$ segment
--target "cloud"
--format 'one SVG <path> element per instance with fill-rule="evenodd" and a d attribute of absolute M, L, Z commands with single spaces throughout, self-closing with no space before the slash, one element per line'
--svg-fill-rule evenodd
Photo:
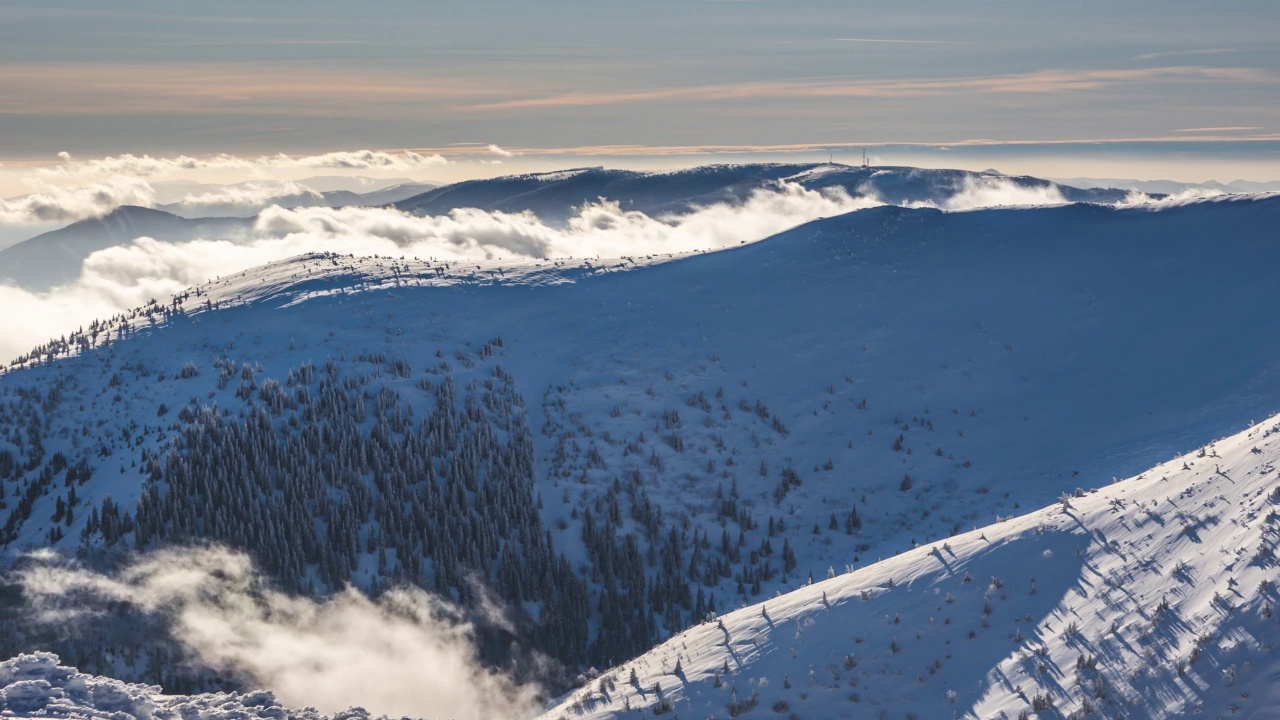
<path fill-rule="evenodd" d="M 183 196 L 179 202 L 183 205 L 194 207 L 201 207 L 235 205 L 253 209 L 280 198 L 294 196 L 310 196 L 317 199 L 321 197 L 321 193 L 302 184 L 290 181 L 252 181 L 247 183 L 220 187 L 201 193 L 189 193 Z"/>
<path fill-rule="evenodd" d="M 1208 188 L 1190 188 L 1162 197 L 1154 197 L 1139 191 L 1131 191 L 1117 207 L 1138 208 L 1143 207 L 1153 209 L 1176 207 L 1207 201 L 1232 198 L 1241 196 L 1230 195 L 1219 190 Z"/>
<path fill-rule="evenodd" d="M 194 171 L 231 171 L 254 175 L 264 175 L 274 172 L 296 170 L 342 170 L 410 172 L 449 164 L 449 160 L 438 154 L 423 154 L 412 151 L 382 151 L 366 150 L 340 151 L 308 156 L 293 156 L 282 154 L 249 157 L 221 154 L 198 158 L 184 155 L 166 157 L 126 154 L 86 160 L 79 160 L 64 152 L 58 155 L 60 162 L 52 166 L 39 168 L 36 172 L 46 178 L 121 176 L 144 178 L 181 175 Z"/>
<path fill-rule="evenodd" d="M 1135 56 L 1135 60 L 1143 61 L 1168 57 L 1213 55 L 1228 54 L 1238 52 L 1237 48 L 1207 48 L 1203 49 L 1196 49 L 1165 51 L 1148 53 Z"/>
<path fill-rule="evenodd" d="M 843 37 L 834 39 L 839 42 L 877 44 L 898 44 L 921 45 L 972 45 L 972 42 L 929 39 L 902 39 L 847 37 Z"/>
<path fill-rule="evenodd" d="M 80 62 L 0 63 L 0 115 L 126 116 L 161 114 L 190 116 L 241 114 L 295 116 L 323 113 L 327 117 L 366 118 L 371 107 L 390 112 L 449 108 L 454 104 L 508 96 L 516 88 L 511 80 L 502 78 L 482 80 L 436 74 L 332 68 L 297 62 L 229 62 L 141 63 Z"/>
<path fill-rule="evenodd" d="M 77 220 L 104 214 L 121 205 L 154 205 L 157 196 L 150 183 L 168 180 L 217 179 L 211 184 L 237 183 L 204 192 L 194 191 L 183 201 L 195 205 L 244 204 L 257 207 L 274 197 L 312 192 L 292 179 L 317 173 L 387 177 L 417 176 L 452 162 L 438 153 L 362 149 L 296 156 L 283 154 L 248 156 L 221 154 L 198 157 L 183 155 L 161 156 L 125 154 L 80 160 L 65 151 L 58 154 L 56 161 L 45 165 L 0 167 L 0 184 L 16 194 L 21 187 L 35 190 L 23 197 L 0 201 L 0 224 Z"/>
<path fill-rule="evenodd" d="M 1256 131 L 1265 129 L 1259 126 L 1220 126 L 1218 127 L 1209 127 L 1187 128 L 1174 130 L 1174 132 L 1181 133 L 1231 132 L 1231 133 Z"/>
<path fill-rule="evenodd" d="M 468 625 L 458 609 L 417 589 L 396 589 L 374 600 L 351 588 L 324 600 L 288 596 L 274 589 L 257 574 L 247 556 L 219 548 L 164 550 L 138 558 L 109 576 L 64 562 L 47 552 L 33 556 L 34 562 L 15 576 L 42 622 L 65 624 L 89 614 L 112 612 L 107 604 L 124 604 L 166 620 L 172 635 L 196 663 L 219 672 L 236 673 L 275 693 L 285 704 L 333 713 L 358 706 L 383 715 L 489 720 L 525 717 L 535 708 L 539 688 L 520 685 L 479 665 Z"/>
<path fill-rule="evenodd" d="M 291 163 L 298 167 L 336 169 L 348 169 L 365 170 L 376 169 L 409 170 L 447 164 L 447 160 L 439 155 L 424 156 L 410 151 L 404 151 L 393 153 L 365 150 L 350 152 L 333 152 L 320 155 L 296 158 L 280 155 L 267 162 L 279 167 L 289 167 Z"/>
<path fill-rule="evenodd" d="M 155 192 L 151 185 L 141 178 L 121 176 L 116 176 L 89 185 L 74 187 L 62 187 L 41 183 L 38 191 L 25 196 L 0 201 L 0 224 L 29 224 L 49 222 L 69 222 L 103 215 L 122 205 L 150 206 L 154 202 Z"/>
<path fill-rule="evenodd" d="M 928 203 L 924 205 L 950 211 L 961 211 L 997 207 L 1017 207 L 1046 206 L 1068 204 L 1067 200 L 1056 185 L 1036 186 L 1024 186 L 1002 177 L 967 177 L 959 191 L 939 203 Z"/>
<path fill-rule="evenodd" d="M 1156 82 L 1214 82 L 1275 83 L 1276 75 L 1266 71 L 1250 68 L 1177 66 L 1135 69 L 1073 70 L 1054 69 L 994 76 L 939 78 L 916 80 L 846 80 L 762 81 L 629 90 L 585 91 L 482 103 L 472 106 L 477 110 L 503 110 L 557 107 L 607 106 L 632 103 L 739 100 L 759 98 L 793 99 L 814 98 L 901 98 L 950 96 L 975 93 L 992 94 L 1051 94 Z"/>
<path fill-rule="evenodd" d="M 507 150 L 506 150 L 495 144 L 490 144 L 486 147 L 490 153 L 505 157 L 511 157 L 517 154 Z"/>
<path fill-rule="evenodd" d="M 55 335 L 174 294 L 207 280 L 309 252 L 324 251 L 361 255 L 406 255 L 447 260 L 561 257 L 614 257 L 721 249 L 759 240 L 816 218 L 835 215 L 880 204 L 873 198 L 852 198 L 840 190 L 817 192 L 786 183 L 770 191 L 758 191 L 741 204 L 707 206 L 681 216 L 655 217 L 622 209 L 613 201 L 586 204 L 563 226 L 544 223 L 534 214 L 461 209 L 436 217 L 420 217 L 385 208 L 268 208 L 259 215 L 252 233 L 245 237 L 173 243 L 147 238 L 97 252 L 85 260 L 78 280 L 44 294 L 0 285 L 0 304 L 11 317 L 0 337 L 0 358 L 13 359 Z"/>
<path fill-rule="evenodd" d="M 818 217 L 835 215 L 880 204 L 878 200 L 849 197 L 843 190 L 813 191 L 785 182 L 774 189 L 754 192 L 743 204 L 714 204 L 681 216 L 653 217 L 640 212 L 622 210 L 616 202 L 603 201 L 582 206 L 563 228 L 547 225 L 531 212 L 507 213 L 464 208 L 437 217 L 419 217 L 386 209 L 368 208 L 269 208 L 261 214 L 255 230 L 288 245 L 315 249 L 368 248 L 358 254 L 379 254 L 383 251 L 451 259 L 510 257 L 610 257 L 722 249 L 769 236 Z"/>

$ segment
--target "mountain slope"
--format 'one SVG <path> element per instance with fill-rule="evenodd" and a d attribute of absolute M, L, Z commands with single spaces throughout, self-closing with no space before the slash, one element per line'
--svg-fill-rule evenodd
<path fill-rule="evenodd" d="M 1279 568 L 1274 549 L 1280 532 L 1280 486 L 1275 469 L 1280 459 L 1280 418 L 1273 419 L 1095 492 L 1065 496 L 1054 506 L 934 543 L 702 623 L 563 699 L 545 718 L 634 718 L 673 712 L 685 717 L 732 717 L 758 705 L 751 717 L 773 712 L 808 718 L 912 717 L 1087 717 L 1169 718 L 1185 716 L 1275 718 L 1280 661 L 1272 650 L 1280 640 L 1280 618 L 1273 617 Z"/>
<path fill-rule="evenodd" d="M 1257 319 L 1279 311 L 1271 273 L 1280 253 L 1270 231 L 1280 220 L 1280 199 L 1192 204 L 1158 211 L 1085 206 L 958 213 L 884 207 L 823 220 L 737 250 L 679 258 L 461 265 L 402 259 L 310 256 L 234 276 L 49 346 L 0 379 L 0 473 L 8 500 L 3 528 L 8 554 L 46 545 L 100 551 L 202 539 L 250 549 L 292 589 L 324 591 L 349 581 L 370 589 L 406 580 L 464 599 L 467 571 L 483 575 L 538 631 L 529 634 L 568 663 L 615 664 L 705 615 L 799 586 L 834 565 L 861 564 L 1049 501 L 1065 489 L 1095 487 L 1276 410 L 1280 389 L 1280 338 L 1256 331 Z M 476 537 L 486 556 L 454 553 L 423 515 L 471 519 L 453 537 Z M 471 450 L 446 464 L 426 465 L 435 448 L 465 437 Z M 535 580 L 538 567 L 576 578 L 559 597 Z M 492 478 L 502 502 L 485 499 L 485 478 Z M 244 462 L 248 479 L 226 470 Z"/>
<path fill-rule="evenodd" d="M 618 202 L 622 208 L 652 215 L 687 212 L 696 207 L 723 202 L 735 203 L 745 200 L 751 193 L 781 181 L 792 182 L 809 189 L 839 188 L 854 196 L 871 196 L 893 205 L 931 204 L 945 207 L 950 200 L 978 186 L 1023 194 L 1024 199 L 1040 193 L 1058 198 L 1060 202 L 1117 203 L 1125 198 L 1125 191 L 1101 189 L 1081 190 L 1030 177 L 1011 177 L 957 170 L 942 170 L 901 167 L 867 168 L 833 164 L 757 164 L 749 165 L 712 165 L 677 171 L 651 173 L 593 168 L 460 182 L 396 203 L 397 208 L 420 215 L 439 215 L 461 206 L 508 212 L 531 211 L 548 222 L 561 222 L 572 216 L 575 207 L 604 198 Z M 1005 204 L 1029 202 L 1015 199 Z"/>

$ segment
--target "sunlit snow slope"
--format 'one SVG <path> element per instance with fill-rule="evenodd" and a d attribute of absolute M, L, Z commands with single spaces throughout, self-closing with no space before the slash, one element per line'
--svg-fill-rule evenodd
<path fill-rule="evenodd" d="M 838 575 L 690 628 L 638 659 L 611 670 L 546 713 L 544 719 L 637 718 L 669 713 L 683 717 L 749 717 L 836 718 L 1193 717 L 1276 718 L 1280 712 L 1280 618 L 1274 617 L 1279 566 L 1274 550 L 1280 533 L 1280 418 L 1273 419 L 1102 489 L 1063 499 L 1048 508 L 927 545 L 863 569 Z"/>

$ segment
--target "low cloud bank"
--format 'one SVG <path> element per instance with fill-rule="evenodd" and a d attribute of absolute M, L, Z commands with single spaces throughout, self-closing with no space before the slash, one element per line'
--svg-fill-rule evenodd
<path fill-rule="evenodd" d="M 314 199 L 322 198 L 321 193 L 301 183 L 290 181 L 251 181 L 241 184 L 216 187 L 203 192 L 186 194 L 176 203 L 192 208 L 234 205 L 256 212 L 257 208 L 279 198 L 298 196 L 308 196 Z"/>
<path fill-rule="evenodd" d="M 1008 177 L 992 176 L 966 177 L 961 185 L 950 192 L 927 199 L 906 203 L 906 207 L 921 208 L 930 208 L 954 212 L 1003 207 L 1037 207 L 1061 205 L 1071 202 L 1063 195 L 1058 185 L 1036 185 L 1022 184 Z M 873 186 L 868 186 L 863 189 L 868 195 L 877 192 Z"/>
<path fill-rule="evenodd" d="M 279 154 L 253 157 L 222 154 L 205 157 L 133 155 L 127 154 L 82 160 L 64 152 L 58 155 L 57 161 L 41 167 L 0 167 L 0 179 L 7 179 L 15 197 L 0 200 L 0 225 L 23 225 L 50 222 L 70 222 L 104 215 L 123 205 L 154 206 L 158 194 L 150 183 L 173 178 L 214 177 L 236 177 L 234 182 L 247 181 L 243 186 L 230 185 L 189 197 L 190 205 L 242 204 L 259 206 L 268 200 L 310 190 L 286 178 L 290 175 L 320 172 L 337 174 L 412 175 L 450 163 L 444 156 L 403 151 L 354 150 L 303 156 Z"/>
<path fill-rule="evenodd" d="M 1060 205 L 1069 203 L 1056 185 L 1033 186 L 1019 184 L 1008 178 L 998 177 L 967 178 L 960 191 L 938 203 L 941 209 L 952 211 L 961 211 L 984 208 L 999 207 L 1019 207 Z"/>
<path fill-rule="evenodd" d="M 425 155 L 409 151 L 396 152 L 358 150 L 333 152 L 307 156 L 293 156 L 279 154 L 250 157 L 224 154 L 202 157 L 181 155 L 167 157 L 125 154 L 81 161 L 67 153 L 59 153 L 59 163 L 37 170 L 47 178 L 106 177 L 123 176 L 143 178 L 186 174 L 195 171 L 235 171 L 253 174 L 265 174 L 273 171 L 310 170 L 411 171 L 448 164 L 448 160 L 437 154 Z"/>
<path fill-rule="evenodd" d="M 71 222 L 103 215 L 118 207 L 125 205 L 151 206 L 155 198 L 155 191 L 147 181 L 137 177 L 115 176 L 99 182 L 77 187 L 63 187 L 39 183 L 36 191 L 24 196 L 0 201 L 0 224 L 32 224 L 54 222 Z"/>
<path fill-rule="evenodd" d="M 16 575 L 39 621 L 62 624 L 107 611 L 107 603 L 122 603 L 166 620 L 174 637 L 194 661 L 215 671 L 236 673 L 275 693 L 287 705 L 335 713 L 357 705 L 378 714 L 468 720 L 502 720 L 528 716 L 536 706 L 538 688 L 520 685 L 479 665 L 469 630 L 457 609 L 417 589 L 396 590 L 374 600 L 351 588 L 324 601 L 289 596 L 268 587 L 243 554 L 215 548 L 159 551 L 140 558 L 110 576 L 67 563 L 47 552 L 33 556 L 34 562 Z"/>
<path fill-rule="evenodd" d="M 875 200 L 852 198 L 841 190 L 819 192 L 786 183 L 771 191 L 757 191 L 740 205 L 716 204 L 681 216 L 653 217 L 637 211 L 623 211 L 616 202 L 604 201 L 584 205 L 563 228 L 546 224 L 531 212 L 508 213 L 465 208 L 435 217 L 420 217 L 391 210 L 371 208 L 269 208 L 260 215 L 256 228 L 264 244 L 283 247 L 304 246 L 314 250 L 361 251 L 365 254 L 388 252 L 446 259 L 533 257 L 615 257 L 721 249 L 767 237 L 818 217 L 835 215 L 881 204 Z"/>
<path fill-rule="evenodd" d="M 1159 198 L 1140 191 L 1131 191 L 1117 207 L 1137 207 L 1160 208 L 1175 207 L 1231 197 L 1236 197 L 1218 190 L 1202 188 L 1191 188 Z"/>

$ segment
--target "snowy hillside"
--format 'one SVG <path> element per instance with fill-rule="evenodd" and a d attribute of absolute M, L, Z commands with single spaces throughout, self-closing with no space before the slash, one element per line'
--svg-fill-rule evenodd
<path fill-rule="evenodd" d="M 1276 717 L 1280 701 L 1280 618 L 1274 617 L 1279 563 L 1274 552 L 1280 530 L 1280 418 L 1273 419 L 1097 491 L 1072 492 L 1050 507 L 933 543 L 857 571 L 834 565 L 831 578 L 705 622 L 678 635 L 643 656 L 608 671 L 543 715 L 547 720 L 651 717 L 666 714 L 682 717 L 901 718 Z"/>
<path fill-rule="evenodd" d="M 811 190 L 839 188 L 854 197 L 870 197 L 886 204 L 945 207 L 967 193 L 989 192 L 989 198 L 975 197 L 966 207 L 1008 204 L 1046 204 L 1052 202 L 1118 203 L 1127 193 L 1103 188 L 1084 190 L 1030 177 L 1013 177 L 965 171 L 895 167 L 856 167 L 835 163 L 800 164 L 712 165 L 677 171 L 648 173 L 599 167 L 462 182 L 438 188 L 395 204 L 397 208 L 419 215 L 437 215 L 462 206 L 508 212 L 532 211 L 546 221 L 561 222 L 571 216 L 575 207 L 604 198 L 618 202 L 622 208 L 652 215 L 687 212 L 696 207 L 721 202 L 741 202 L 754 192 L 780 182 L 794 183 Z"/>
<path fill-rule="evenodd" d="M 288 589 L 323 592 L 350 582 L 372 590 L 407 581 L 465 602 L 478 575 L 507 602 L 528 644 L 573 666 L 617 664 L 698 620 L 822 578 L 829 567 L 858 566 L 1051 501 L 1066 489 L 1095 488 L 1276 411 L 1280 390 L 1280 338 L 1255 326 L 1280 310 L 1274 289 L 1280 198 L 1131 209 L 1084 206 L 954 213 L 888 207 L 829 218 L 736 250 L 672 258 L 472 264 L 312 255 L 234 276 L 54 342 L 0 377 L 0 538 L 9 556 L 40 546 L 105 552 L 203 540 L 249 550 Z M 494 631 L 490 660 L 508 651 L 510 637 Z"/>

